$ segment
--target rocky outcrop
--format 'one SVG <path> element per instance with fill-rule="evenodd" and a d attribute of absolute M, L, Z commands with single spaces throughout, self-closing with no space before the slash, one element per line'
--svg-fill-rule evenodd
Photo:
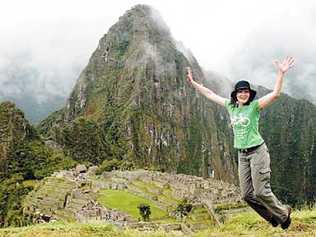
<path fill-rule="evenodd" d="M 33 189 L 33 184 L 36 180 L 44 177 L 59 169 L 70 168 L 75 162 L 65 155 L 62 150 L 46 146 L 44 142 L 38 134 L 35 128 L 26 120 L 22 111 L 16 107 L 14 103 L 10 102 L 4 102 L 0 104 L 0 188 L 1 192 L 0 199 L 0 226 L 7 225 L 22 225 L 26 224 L 25 220 L 21 217 L 21 201 L 25 195 Z M 49 214 L 40 218 L 49 219 Z"/>
<path fill-rule="evenodd" d="M 10 102 L 4 102 L 0 104 L 0 162 L 3 164 L 8 158 L 10 153 L 10 149 L 15 145 L 20 144 L 26 141 L 36 138 L 35 131 L 29 123 L 25 118 L 23 112 L 16 107 L 14 103 Z M 3 173 L 5 168 L 2 164 L 0 168 Z"/>

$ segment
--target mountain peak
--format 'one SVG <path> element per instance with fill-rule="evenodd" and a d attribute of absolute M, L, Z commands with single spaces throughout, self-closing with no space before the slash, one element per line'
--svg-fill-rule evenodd
<path fill-rule="evenodd" d="M 187 58 L 183 55 L 182 50 L 178 50 L 178 45 L 171 35 L 169 29 L 158 12 L 148 5 L 136 5 L 120 17 L 117 23 L 112 26 L 104 37 L 100 39 L 99 44 L 89 61 L 88 65 L 82 73 L 67 103 L 67 109 L 64 119 L 70 121 L 80 114 L 98 114 L 99 119 L 103 113 L 96 113 L 96 111 L 104 111 L 103 105 L 97 103 L 99 108 L 91 107 L 91 111 L 86 109 L 89 101 L 94 104 L 96 101 L 92 102 L 92 96 L 87 96 L 95 92 L 101 95 L 101 87 L 104 91 L 117 84 L 118 82 L 117 78 L 125 78 L 120 83 L 124 81 L 128 83 L 132 89 L 128 91 L 138 93 L 143 85 L 139 83 L 134 84 L 134 81 L 147 80 L 152 77 L 156 87 L 160 86 L 156 83 L 168 77 L 175 79 L 178 71 L 185 76 L 185 67 L 190 63 Z M 201 79 L 200 69 L 196 62 L 197 73 Z M 133 104 L 137 96 L 131 96 Z M 100 98 L 107 98 L 104 93 Z M 144 78 L 144 73 L 150 74 Z M 119 89 L 119 95 L 122 89 Z"/>
<path fill-rule="evenodd" d="M 6 161 L 10 156 L 10 152 L 13 148 L 14 144 L 18 144 L 23 142 L 29 140 L 35 139 L 37 137 L 36 133 L 34 129 L 25 118 L 23 112 L 15 106 L 15 104 L 9 101 L 4 102 L 0 103 L 0 132 L 1 130 L 0 137 L 0 178 L 6 169 Z"/>
<path fill-rule="evenodd" d="M 167 25 L 161 16 L 159 12 L 149 5 L 144 5 L 140 4 L 131 8 L 130 10 L 126 11 L 124 15 L 120 17 L 118 22 L 114 25 L 113 25 L 109 31 L 109 35 L 113 30 L 113 33 L 123 32 L 132 34 L 134 38 L 139 39 L 142 35 L 144 40 L 152 40 L 158 38 L 157 40 L 162 39 L 162 37 L 166 37 L 170 38 L 170 31 Z"/>
<path fill-rule="evenodd" d="M 24 113 L 19 109 L 18 109 L 14 103 L 9 101 L 5 101 L 5 102 L 0 103 L 0 122 L 1 134 L 0 147 L 2 143 L 3 144 L 7 144 L 9 142 L 17 141 L 25 139 L 27 139 L 34 136 L 34 132 L 33 129 L 29 123 L 25 118 Z"/>
<path fill-rule="evenodd" d="M 119 18 L 118 22 L 110 28 L 106 35 L 100 40 L 97 48 L 91 57 L 87 66 L 81 74 L 69 99 L 65 108 L 57 114 L 51 116 L 41 123 L 41 127 L 45 133 L 63 147 L 75 147 L 72 154 L 79 154 L 78 159 L 91 159 L 96 164 L 95 158 L 100 160 L 114 158 L 121 160 L 136 160 L 140 166 L 151 163 L 166 170 L 177 170 L 182 173 L 187 169 L 185 165 L 191 163 L 191 158 L 184 150 L 195 150 L 199 144 L 187 146 L 186 138 L 197 135 L 203 144 L 216 143 L 217 139 L 214 131 L 212 137 L 205 133 L 214 130 L 207 124 L 214 124 L 214 114 L 215 108 L 212 104 L 207 111 L 205 107 L 205 99 L 198 100 L 195 91 L 191 89 L 186 81 L 186 67 L 191 66 L 197 81 L 205 81 L 202 70 L 192 55 L 189 59 L 183 52 L 185 47 L 179 48 L 177 43 L 172 37 L 167 26 L 157 11 L 148 5 L 136 5 Z M 92 123 L 100 135 L 95 135 L 90 140 L 96 139 L 91 151 L 87 152 L 87 157 L 76 151 L 84 147 L 65 143 L 67 139 L 63 139 L 63 129 L 69 129 L 73 132 L 86 130 L 86 126 L 91 128 Z M 191 173 L 209 175 L 211 171 L 202 167 L 202 163 L 208 162 L 206 153 L 196 154 L 200 159 L 195 161 L 195 165 Z M 196 121 L 202 121 L 206 123 L 202 126 L 196 126 Z M 86 146 L 84 139 L 90 135 L 82 136 L 81 132 L 80 138 Z M 177 152 L 170 148 L 176 146 Z M 70 142 L 79 143 L 71 138 Z M 71 137 L 78 137 L 74 133 Z M 217 152 L 214 148 L 213 155 Z M 118 140 L 113 139 L 114 135 Z"/>
<path fill-rule="evenodd" d="M 143 4 L 138 4 L 134 6 L 131 9 L 126 11 L 127 14 L 143 14 L 145 16 L 147 15 L 148 16 L 150 15 L 152 10 L 153 10 L 153 7 L 149 6 L 151 5 Z"/>

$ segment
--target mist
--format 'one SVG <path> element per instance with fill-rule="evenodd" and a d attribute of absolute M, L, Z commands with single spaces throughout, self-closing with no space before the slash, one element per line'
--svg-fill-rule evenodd
<path fill-rule="evenodd" d="M 42 22 L 39 24 L 28 23 L 28 28 L 22 28 L 18 31 L 11 31 L 1 37 L 0 58 L 0 101 L 10 100 L 16 103 L 19 108 L 26 112 L 26 117 L 33 122 L 37 122 L 47 115 L 39 111 L 44 109 L 48 113 L 61 108 L 65 103 L 80 73 L 86 65 L 99 40 L 104 32 L 88 27 L 92 22 L 85 22 L 85 28 L 78 22 L 66 20 L 55 22 Z M 33 107 L 33 114 L 28 111 Z M 95 34 L 95 37 L 91 38 L 90 34 Z"/>
<path fill-rule="evenodd" d="M 315 103 L 316 99 L 314 93 L 316 87 L 315 76 L 315 40 L 316 33 L 315 4 L 311 1 L 303 1 L 289 0 L 286 4 L 269 0 L 259 3 L 248 0 L 241 2 L 234 2 L 226 0 L 205 2 L 197 4 L 195 2 L 161 1 L 145 0 L 141 2 L 134 0 L 118 1 L 107 3 L 100 1 L 91 2 L 87 1 L 67 1 L 41 2 L 33 0 L 24 3 L 16 0 L 4 3 L 5 12 L 1 15 L 0 28 L 2 35 L 0 41 L 0 101 L 11 99 L 19 105 L 30 100 L 28 107 L 48 107 L 50 111 L 63 107 L 80 73 L 88 63 L 90 57 L 98 45 L 99 40 L 119 18 L 127 10 L 137 4 L 150 4 L 160 13 L 152 16 L 164 30 L 168 26 L 172 35 L 177 43 L 177 48 L 189 58 L 194 57 L 205 71 L 212 71 L 214 75 L 219 75 L 234 82 L 241 79 L 246 79 L 253 83 L 265 86 L 272 89 L 275 81 L 276 71 L 271 61 L 276 58 L 281 59 L 289 55 L 296 58 L 296 66 L 286 75 L 283 91 L 297 98 L 304 98 Z M 143 45 L 147 53 L 159 65 L 159 56 L 151 45 Z M 158 74 L 166 70 L 157 68 Z M 38 117 L 45 118 L 44 114 Z"/>
<path fill-rule="evenodd" d="M 268 87 L 269 89 L 273 89 L 275 83 L 277 71 L 272 62 L 275 59 L 282 60 L 287 56 L 293 56 L 295 59 L 295 66 L 286 73 L 284 80 L 283 92 L 284 92 L 298 99 L 306 99 L 316 104 L 316 43 L 315 39 L 316 33 L 315 8 L 304 16 L 300 14 L 301 18 L 288 18 L 284 17 L 284 21 L 278 22 L 267 22 L 260 27 L 260 31 L 255 31 L 248 35 L 246 40 L 230 59 L 229 64 L 230 66 L 228 76 L 232 81 L 237 81 L 242 79 L 249 80 L 251 83 Z"/>

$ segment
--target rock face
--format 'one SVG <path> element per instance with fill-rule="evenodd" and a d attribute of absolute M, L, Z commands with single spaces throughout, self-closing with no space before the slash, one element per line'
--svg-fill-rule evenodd
<path fill-rule="evenodd" d="M 268 146 L 272 161 L 272 183 L 275 187 L 275 192 L 280 196 L 288 203 L 300 205 L 304 204 L 305 202 L 314 203 L 316 199 L 316 110 L 316 106 L 306 100 L 296 100 L 284 94 L 272 105 L 262 113 L 261 120 L 261 132 Z M 258 88 L 259 93 L 267 92 L 263 87 Z"/>
<path fill-rule="evenodd" d="M 154 167 L 172 172 L 195 174 L 207 177 L 215 170 L 215 177 L 225 180 L 233 180 L 235 166 L 234 162 L 228 162 L 232 154 L 227 142 L 223 140 L 219 141 L 220 133 L 216 127 L 216 119 L 217 107 L 209 103 L 187 85 L 185 67 L 191 66 L 197 81 L 205 82 L 204 75 L 195 58 L 173 39 L 168 28 L 156 11 L 145 5 L 138 5 L 125 13 L 100 41 L 88 64 L 81 74 L 67 102 L 66 107 L 50 116 L 40 124 L 40 128 L 43 134 L 61 145 L 72 154 L 75 159 L 89 161 L 96 164 L 105 159 L 131 160 L 141 167 L 146 166 Z"/>
<path fill-rule="evenodd" d="M 15 145 L 36 138 L 35 131 L 24 117 L 24 115 L 22 111 L 16 108 L 14 103 L 8 102 L 4 102 L 0 104 L 0 161 L 1 163 L 0 168 L 1 172 L 5 172 L 5 164 L 9 156 L 11 147 Z"/>
<path fill-rule="evenodd" d="M 20 202 L 27 193 L 31 191 L 33 187 L 32 182 L 37 179 L 40 179 L 50 174 L 55 170 L 68 168 L 75 164 L 69 157 L 65 156 L 61 150 L 55 150 L 46 146 L 35 130 L 24 117 L 23 112 L 17 108 L 12 102 L 4 102 L 0 104 L 0 194 L 0 226 L 15 225 L 21 225 L 26 224 L 25 220 L 21 217 L 21 209 Z"/>

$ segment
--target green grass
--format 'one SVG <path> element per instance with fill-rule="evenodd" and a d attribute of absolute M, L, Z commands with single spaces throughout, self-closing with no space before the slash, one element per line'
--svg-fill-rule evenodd
<path fill-rule="evenodd" d="M 202 207 L 194 207 L 192 211 L 189 214 L 186 220 L 186 223 L 194 224 L 198 224 L 201 223 L 206 224 L 210 226 L 214 225 L 214 222 L 210 217 L 206 209 Z"/>
<path fill-rule="evenodd" d="M 33 189 L 37 187 L 40 182 L 39 180 L 25 180 L 21 183 L 26 187 L 30 187 L 33 188 Z"/>
<path fill-rule="evenodd" d="M 195 235 L 195 237 L 223 236 L 258 236 L 262 237 L 279 236 L 316 236 L 316 209 L 311 210 L 294 211 L 292 218 L 292 224 L 288 230 L 284 230 L 279 227 L 275 228 L 270 225 L 256 214 L 254 211 L 249 211 L 234 215 L 225 222 L 225 223 L 218 227 L 214 227 L 204 231 L 202 231 Z"/>
<path fill-rule="evenodd" d="M 139 204 L 144 203 L 150 205 L 151 213 L 150 220 L 155 220 L 162 219 L 168 217 L 167 212 L 161 209 L 155 205 L 155 203 L 150 200 L 135 195 L 123 190 L 107 190 L 107 189 L 99 192 L 97 200 L 101 204 L 108 208 L 115 209 L 125 212 L 131 216 L 136 220 L 140 219 L 139 209 L 137 208 Z"/>
<path fill-rule="evenodd" d="M 88 224 L 71 223 L 55 222 L 56 223 L 43 224 L 39 224 L 25 227 L 17 228 L 12 228 L 0 229 L 0 237 L 148 237 L 183 236 L 181 233 L 168 233 L 168 234 L 163 231 L 147 232 L 143 232 L 129 229 L 121 230 L 109 224 L 92 223 Z"/>
<path fill-rule="evenodd" d="M 180 201 L 172 197 L 170 189 L 163 189 L 159 187 L 153 183 L 147 183 L 140 181 L 135 181 L 131 184 L 133 185 L 141 190 L 145 193 L 152 197 L 157 196 L 158 200 L 166 204 L 168 210 L 163 210 L 159 208 L 155 207 L 155 203 L 151 201 L 127 192 L 128 191 L 110 190 L 103 190 L 99 196 L 98 201 L 106 207 L 117 209 L 127 213 L 133 217 L 136 221 L 140 217 L 139 212 L 137 208 L 138 204 L 142 202 L 146 203 L 150 205 L 152 210 L 151 221 L 162 223 L 180 223 L 181 221 L 171 217 L 169 217 L 167 212 L 175 209 L 177 205 Z M 193 208 L 193 209 L 186 220 L 186 223 L 192 224 L 196 224 L 201 223 L 207 225 L 213 225 L 214 223 L 205 208 L 199 207 L 201 208 Z M 161 195 L 156 196 L 158 191 Z"/>
<path fill-rule="evenodd" d="M 158 197 L 162 200 L 173 203 L 178 203 L 182 200 L 177 199 L 172 196 L 172 190 L 169 188 L 164 188 L 162 194 Z"/>
<path fill-rule="evenodd" d="M 142 190 L 143 190 L 150 193 L 155 194 L 158 192 L 156 191 L 162 189 L 154 183 L 152 182 L 145 182 L 138 180 L 136 180 L 132 182 L 132 184 L 141 189 Z"/>
<path fill-rule="evenodd" d="M 158 198 L 158 200 L 166 204 L 167 205 L 176 205 L 176 204 L 181 201 L 177 199 L 172 196 L 172 190 L 169 188 L 162 188 L 154 183 L 155 182 L 145 182 L 139 180 L 133 181 L 131 184 L 143 192 L 153 197 L 155 197 L 154 196 Z"/>
<path fill-rule="evenodd" d="M 214 210 L 217 213 L 224 210 L 229 210 L 238 208 L 242 208 L 247 207 L 247 204 L 243 202 L 239 202 L 241 203 L 230 203 L 216 204 Z"/>
<path fill-rule="evenodd" d="M 57 222 L 53 223 L 34 225 L 21 228 L 10 228 L 0 229 L 0 237 L 86 237 L 90 236 L 97 237 L 168 237 L 166 236 L 175 237 L 185 236 L 200 237 L 210 237 L 214 236 L 218 237 L 237 236 L 267 237 L 278 236 L 303 236 L 305 237 L 316 236 L 316 209 L 309 210 L 307 209 L 302 211 L 294 210 L 292 217 L 292 224 L 288 230 L 283 230 L 280 228 L 274 228 L 261 219 L 255 212 L 251 211 L 235 214 L 219 227 L 211 227 L 205 230 L 189 235 L 185 235 L 179 232 L 149 231 L 140 231 L 128 229 L 122 230 L 108 224 L 94 223 L 86 224 Z"/>

